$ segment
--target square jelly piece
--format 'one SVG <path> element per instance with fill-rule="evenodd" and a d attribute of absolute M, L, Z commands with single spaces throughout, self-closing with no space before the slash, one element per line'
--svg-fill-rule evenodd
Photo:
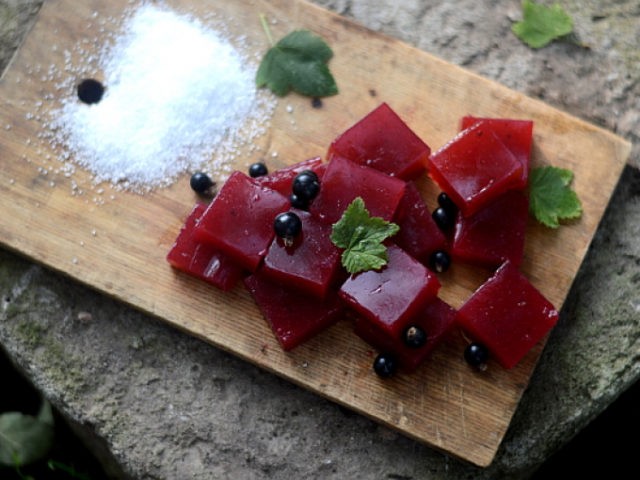
<path fill-rule="evenodd" d="M 470 215 L 478 211 L 481 207 L 508 190 L 521 186 L 522 165 L 495 134 L 489 123 L 481 121 L 461 132 L 429 158 L 429 174 L 445 193 L 449 196 L 464 215 Z"/>
<path fill-rule="evenodd" d="M 442 231 L 436 224 L 418 189 L 413 182 L 407 182 L 405 193 L 397 209 L 393 220 L 401 228 L 392 240 L 406 252 L 423 263 L 427 265 L 431 254 L 437 251 L 446 249 L 447 245 L 446 239 Z"/>
<path fill-rule="evenodd" d="M 448 335 L 452 330 L 455 324 L 456 310 L 441 299 L 436 297 L 419 310 L 415 316 L 408 320 L 401 330 L 401 336 L 392 336 L 372 322 L 361 317 L 356 318 L 354 325 L 354 332 L 361 338 L 380 353 L 390 353 L 398 360 L 400 368 L 408 372 L 414 371 L 426 360 L 429 355 Z M 420 327 L 426 334 L 426 342 L 421 347 L 411 347 L 406 344 L 403 338 L 406 331 L 411 327 Z"/>
<path fill-rule="evenodd" d="M 519 266 L 523 257 L 526 229 L 529 216 L 528 209 L 528 197 L 523 191 L 514 190 L 505 193 L 475 213 L 467 217 L 457 215 L 451 251 L 452 255 L 455 259 L 490 268 L 496 268 L 508 259 L 514 266 Z"/>
<path fill-rule="evenodd" d="M 486 282 L 477 289 L 458 311 L 457 320 L 461 327 L 473 339 L 483 344 L 501 365 L 508 369 L 516 365 L 550 330 L 557 322 L 559 315 L 554 307 L 519 271 L 512 263 L 506 261 Z"/>
<path fill-rule="evenodd" d="M 390 245 L 387 250 L 388 264 L 379 270 L 369 270 L 351 276 L 344 282 L 339 291 L 339 295 L 349 307 L 369 321 L 373 322 L 377 328 L 390 336 L 395 337 L 399 336 L 407 320 L 415 316 L 424 305 L 435 297 L 441 285 L 434 273 L 395 245 Z"/>
<path fill-rule="evenodd" d="M 488 118 L 484 117 L 464 116 L 461 122 L 461 129 L 466 129 L 481 121 L 486 122 L 493 130 L 496 135 L 512 153 L 522 166 L 522 174 L 519 188 L 525 188 L 528 182 L 528 176 L 530 168 L 530 160 L 533 137 L 533 121 L 502 118 Z"/>
<path fill-rule="evenodd" d="M 302 231 L 295 239 L 292 246 L 286 246 L 281 238 L 275 236 L 266 255 L 261 270 L 264 275 L 292 288 L 300 290 L 315 297 L 322 298 L 326 297 L 328 290 L 333 284 L 339 270 L 341 253 L 331 241 L 331 225 L 321 222 L 309 213 L 301 210 L 292 209 L 302 221 Z"/>
<path fill-rule="evenodd" d="M 361 197 L 371 216 L 381 217 L 386 220 L 391 220 L 405 191 L 405 182 L 374 169 L 359 165 L 341 156 L 334 156 L 330 160 L 322 179 L 320 192 L 310 205 L 309 211 L 322 221 L 333 224 L 339 220 L 347 207 L 356 197 Z"/>
<path fill-rule="evenodd" d="M 254 178 L 254 180 L 257 184 L 277 191 L 288 198 L 292 192 L 292 184 L 295 177 L 303 171 L 308 170 L 313 171 L 321 178 L 327 165 L 321 161 L 321 157 L 313 157 L 311 158 L 274 171 L 266 175 Z"/>
<path fill-rule="evenodd" d="M 335 292 L 324 300 L 300 294 L 300 292 L 281 285 L 264 276 L 260 271 L 245 278 L 244 282 L 247 289 L 252 296 L 281 346 L 286 352 L 303 343 L 332 325 L 341 318 L 344 308 Z"/>
<path fill-rule="evenodd" d="M 426 165 L 430 152 L 429 146 L 417 136 L 388 104 L 384 103 L 372 111 L 335 139 L 330 146 L 328 156 L 342 156 L 356 163 L 370 167 L 405 180 L 415 179 L 426 170 Z"/>
<path fill-rule="evenodd" d="M 232 289 L 243 275 L 243 269 L 225 255 L 209 245 L 202 244 L 193 238 L 193 230 L 197 222 L 206 209 L 206 204 L 198 203 L 188 216 L 175 242 L 168 253 L 166 258 L 170 265 L 179 270 L 201 279 L 225 291 Z"/>
<path fill-rule="evenodd" d="M 290 202 L 286 197 L 275 191 L 258 185 L 242 172 L 236 171 L 225 182 L 204 213 L 194 230 L 194 237 L 202 243 L 209 244 L 224 253 L 248 271 L 256 271 L 274 236 L 274 220 L 277 214 L 288 210 Z"/>

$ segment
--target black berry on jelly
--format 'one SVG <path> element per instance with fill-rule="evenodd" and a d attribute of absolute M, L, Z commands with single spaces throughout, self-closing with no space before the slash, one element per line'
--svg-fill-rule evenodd
<path fill-rule="evenodd" d="M 419 348 L 425 345 L 427 341 L 427 335 L 425 331 L 420 327 L 416 325 L 410 325 L 404 330 L 403 335 L 403 341 L 405 345 L 411 348 Z"/>
<path fill-rule="evenodd" d="M 320 183 L 317 174 L 310 170 L 305 170 L 297 175 L 294 179 L 292 186 L 293 195 L 294 194 L 302 199 L 310 201 L 316 197 L 320 189 Z"/>
<path fill-rule="evenodd" d="M 487 348 L 482 344 L 477 342 L 473 342 L 468 345 L 465 349 L 464 354 L 464 358 L 467 363 L 472 366 L 482 369 L 486 366 L 486 362 L 488 361 L 489 357 L 489 352 Z"/>
<path fill-rule="evenodd" d="M 294 239 L 302 232 L 302 222 L 299 216 L 293 212 L 284 212 L 277 215 L 274 221 L 274 229 L 277 236 L 283 239 L 286 246 L 292 246 Z"/>
<path fill-rule="evenodd" d="M 440 206 L 433 211 L 432 216 L 433 219 L 440 229 L 445 232 L 451 230 L 455 224 L 455 214 L 449 212 L 444 208 Z"/>
<path fill-rule="evenodd" d="M 375 359 L 373 364 L 373 368 L 375 372 L 379 377 L 383 378 L 387 378 L 393 376 L 397 370 L 397 362 L 394 356 L 386 353 L 380 353 Z"/>
<path fill-rule="evenodd" d="M 196 172 L 191 176 L 190 183 L 191 188 L 197 193 L 203 195 L 210 194 L 213 187 L 214 183 L 210 177 L 206 173 L 202 172 Z"/>
<path fill-rule="evenodd" d="M 266 166 L 263 162 L 255 162 L 249 166 L 248 172 L 250 177 L 255 178 L 262 176 L 264 176 L 268 174 L 268 170 Z"/>
<path fill-rule="evenodd" d="M 451 257 L 446 251 L 439 250 L 431 254 L 429 262 L 431 269 L 438 273 L 442 273 L 446 272 L 449 268 L 451 264 Z"/>
<path fill-rule="evenodd" d="M 445 192 L 441 192 L 437 198 L 438 205 L 446 210 L 450 214 L 454 217 L 458 210 L 456 205 L 453 201 Z"/>
<path fill-rule="evenodd" d="M 309 206 L 309 200 L 294 193 L 292 193 L 289 198 L 291 203 L 291 206 L 302 210 L 307 210 Z"/>

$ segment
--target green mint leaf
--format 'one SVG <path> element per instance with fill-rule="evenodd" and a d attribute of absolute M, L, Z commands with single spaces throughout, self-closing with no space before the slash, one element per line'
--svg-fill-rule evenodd
<path fill-rule="evenodd" d="M 581 203 L 575 192 L 571 189 L 570 184 L 573 178 L 573 173 L 569 170 L 549 166 L 531 169 L 529 181 L 530 211 L 539 222 L 551 228 L 557 228 L 562 220 L 578 218 L 582 213 Z"/>
<path fill-rule="evenodd" d="M 344 267 L 348 272 L 353 274 L 359 272 L 383 267 L 387 262 L 386 248 L 382 242 L 399 231 L 399 225 L 389 222 L 379 217 L 371 217 L 361 197 L 356 197 L 347 208 L 340 220 L 333 225 L 331 237 L 331 241 L 339 248 L 344 249 L 341 259 Z"/>
<path fill-rule="evenodd" d="M 523 20 L 514 24 L 511 29 L 515 35 L 532 48 L 540 48 L 545 46 L 552 41 L 560 37 L 570 34 L 573 29 L 573 23 L 572 19 L 559 4 L 555 4 L 549 7 L 541 4 L 537 4 L 530 0 L 524 0 L 522 5 L 523 11 Z"/>
<path fill-rule="evenodd" d="M 319 37 L 306 30 L 297 30 L 287 35 L 268 50 L 259 67 L 256 76 L 256 86 L 261 87 L 267 87 L 278 96 L 283 96 L 293 90 L 303 95 L 313 97 L 323 97 L 333 95 L 338 93 L 337 85 L 328 67 L 327 63 L 333 55 L 331 48 Z"/>

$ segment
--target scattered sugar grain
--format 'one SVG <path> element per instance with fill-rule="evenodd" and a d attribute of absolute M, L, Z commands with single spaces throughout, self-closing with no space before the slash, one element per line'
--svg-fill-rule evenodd
<path fill-rule="evenodd" d="M 141 192 L 169 185 L 182 173 L 208 165 L 216 171 L 229 172 L 228 165 L 237 153 L 239 144 L 251 144 L 253 139 L 264 134 L 275 105 L 273 98 L 257 91 L 254 80 L 255 70 L 227 39 L 194 19 L 151 4 L 147 4 L 138 8 L 124 24 L 123 31 L 101 54 L 98 64 L 104 73 L 105 94 L 99 103 L 88 105 L 79 102 L 75 95 L 65 99 L 50 121 L 50 133 L 42 135 L 51 143 L 62 148 L 75 163 L 89 170 L 94 175 L 94 183 L 109 182 L 118 188 Z M 78 69 L 72 66 L 72 52 L 65 51 L 65 70 L 78 82 Z M 62 80 L 59 86 L 69 91 L 69 80 Z"/>

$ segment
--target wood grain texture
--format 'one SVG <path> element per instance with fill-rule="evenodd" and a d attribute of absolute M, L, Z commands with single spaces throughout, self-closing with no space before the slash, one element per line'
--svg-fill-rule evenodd
<path fill-rule="evenodd" d="M 60 169 L 59 152 L 44 136 L 48 114 L 69 91 L 62 91 L 50 73 L 53 65 L 56 79 L 64 74 L 70 51 L 74 62 L 87 62 L 86 72 L 101 79 L 90 54 L 99 52 L 108 32 L 117 32 L 123 11 L 131 6 L 129 1 L 51 0 L 44 3 L 39 19 L 3 77 L 0 87 L 3 108 L 0 114 L 0 203 L 3 213 L 0 223 L 0 240 L 6 246 L 272 372 L 443 451 L 485 467 L 492 461 L 544 345 L 540 344 L 514 369 L 506 372 L 493 362 L 486 373 L 475 374 L 460 359 L 465 340 L 457 334 L 416 373 L 382 381 L 371 372 L 372 351 L 352 333 L 347 320 L 290 353 L 283 353 L 247 293 L 240 287 L 227 294 L 171 270 L 164 258 L 195 200 L 185 177 L 171 187 L 142 195 L 111 189 L 110 185 L 88 188 L 81 195 L 73 184 L 90 185 L 90 175 L 81 169 L 68 178 Z M 562 305 L 630 152 L 630 145 L 614 135 L 472 73 L 306 3 L 294 0 L 214 2 L 173 0 L 166 3 L 179 11 L 189 12 L 214 26 L 223 19 L 231 32 L 244 34 L 247 51 L 258 54 L 267 48 L 258 13 L 278 21 L 271 26 L 276 39 L 296 28 L 309 28 L 326 39 L 336 53 L 330 64 L 341 93 L 324 101 L 323 109 L 312 109 L 308 99 L 292 95 L 278 103 L 269 131 L 257 149 L 238 158 L 233 166 L 240 169 L 274 150 L 279 157 L 268 157 L 272 169 L 317 155 L 323 156 L 332 139 L 384 100 L 435 150 L 455 134 L 461 117 L 466 114 L 532 119 L 535 123 L 533 163 L 568 167 L 575 172 L 574 186 L 585 208 L 582 218 L 556 231 L 529 224 L 523 272 L 558 308 Z M 456 265 L 443 278 L 442 298 L 458 308 L 487 274 Z M 431 208 L 438 190 L 425 178 L 419 184 Z"/>

